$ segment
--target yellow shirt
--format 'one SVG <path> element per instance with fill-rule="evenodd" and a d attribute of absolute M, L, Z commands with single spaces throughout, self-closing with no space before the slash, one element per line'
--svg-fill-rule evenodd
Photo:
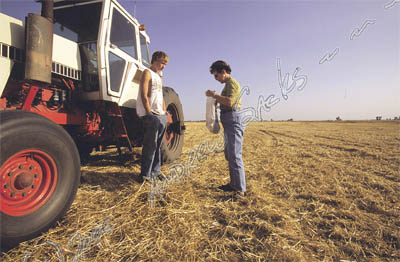
<path fill-rule="evenodd" d="M 221 93 L 221 96 L 229 97 L 231 100 L 233 105 L 232 108 L 222 104 L 220 105 L 220 109 L 223 111 L 235 110 L 236 111 L 240 109 L 241 105 L 241 99 L 240 92 L 241 94 L 241 89 L 239 84 L 234 78 L 230 77 L 225 83 L 225 86 Z"/>

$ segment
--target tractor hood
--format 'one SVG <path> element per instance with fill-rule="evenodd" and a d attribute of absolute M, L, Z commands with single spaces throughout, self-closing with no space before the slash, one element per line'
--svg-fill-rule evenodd
<path fill-rule="evenodd" d="M 15 18 L 9 16 L 0 12 L 0 25 L 1 29 L 0 40 L 1 49 L 0 62 L 1 69 L 0 71 L 1 83 L 0 89 L 2 89 L 7 81 L 14 63 L 19 63 L 24 62 L 23 55 L 25 52 L 25 44 L 24 40 L 25 28 L 24 22 Z M 81 76 L 81 61 L 79 52 L 79 48 L 77 43 L 53 33 L 52 72 L 61 75 L 74 79 L 79 80 Z"/>
<path fill-rule="evenodd" d="M 80 80 L 81 76 L 81 62 L 80 58 L 79 47 L 77 43 L 58 35 L 54 34 L 53 37 L 53 52 L 52 56 L 53 60 L 52 72 L 61 75 L 68 77 L 73 79 Z"/>

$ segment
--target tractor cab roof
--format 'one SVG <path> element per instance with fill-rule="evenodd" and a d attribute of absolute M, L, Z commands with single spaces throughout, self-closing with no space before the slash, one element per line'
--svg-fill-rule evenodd
<path fill-rule="evenodd" d="M 91 4 L 100 3 L 109 3 L 111 2 L 116 5 L 121 12 L 123 12 L 137 27 L 141 26 L 137 19 L 131 16 L 131 15 L 118 1 L 114 0 L 54 0 L 54 8 L 55 10 L 64 8 L 68 8 L 76 6 L 77 7 Z M 149 43 L 150 39 L 145 30 L 146 29 L 142 30 L 141 29 L 141 34 L 146 38 Z M 80 17 L 81 19 L 85 19 L 86 18 Z M 74 23 L 70 21 L 69 21 L 68 23 Z M 88 16 L 89 19 L 93 19 L 93 17 L 89 18 Z M 99 16 L 98 19 L 100 19 Z M 38 1 L 40 0 L 35 0 Z"/>
<path fill-rule="evenodd" d="M 131 16 L 130 14 L 118 1 L 114 0 L 54 0 L 54 9 L 76 6 L 85 5 L 100 2 L 105 2 L 109 1 L 112 2 L 119 7 L 120 10 L 124 12 L 124 14 L 130 17 L 134 23 L 138 26 L 140 26 L 140 25 L 137 19 Z M 149 40 L 149 38 L 147 34 L 143 30 L 142 34 L 145 35 L 148 40 Z"/>

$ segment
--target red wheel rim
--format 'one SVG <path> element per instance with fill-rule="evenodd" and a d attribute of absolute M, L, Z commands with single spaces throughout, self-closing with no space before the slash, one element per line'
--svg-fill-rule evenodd
<path fill-rule="evenodd" d="M 1 186 L 1 202 L 0 209 L 2 213 L 12 216 L 22 216 L 30 214 L 36 211 L 50 199 L 54 192 L 57 182 L 57 170 L 55 161 L 50 155 L 40 150 L 34 149 L 28 149 L 17 153 L 13 155 L 2 165 L 0 170 Z"/>

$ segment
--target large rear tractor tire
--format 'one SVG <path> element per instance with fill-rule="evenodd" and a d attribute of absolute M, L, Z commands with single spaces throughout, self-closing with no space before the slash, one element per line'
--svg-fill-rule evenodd
<path fill-rule="evenodd" d="M 0 188 L 1 197 L 0 201 L 1 239 L 1 248 L 11 248 L 19 243 L 33 238 L 46 231 L 67 212 L 75 197 L 80 180 L 80 163 L 79 154 L 74 142 L 70 136 L 62 127 L 43 117 L 34 113 L 23 111 L 16 110 L 12 111 L 0 111 L 0 177 L 1 181 Z"/>
<path fill-rule="evenodd" d="M 184 139 L 184 117 L 181 103 L 178 94 L 172 88 L 168 87 L 163 87 L 163 92 L 164 98 L 166 105 L 167 110 L 172 118 L 172 123 L 168 125 L 163 142 L 161 146 L 161 150 L 163 162 L 170 162 L 177 159 L 181 155 Z"/>

